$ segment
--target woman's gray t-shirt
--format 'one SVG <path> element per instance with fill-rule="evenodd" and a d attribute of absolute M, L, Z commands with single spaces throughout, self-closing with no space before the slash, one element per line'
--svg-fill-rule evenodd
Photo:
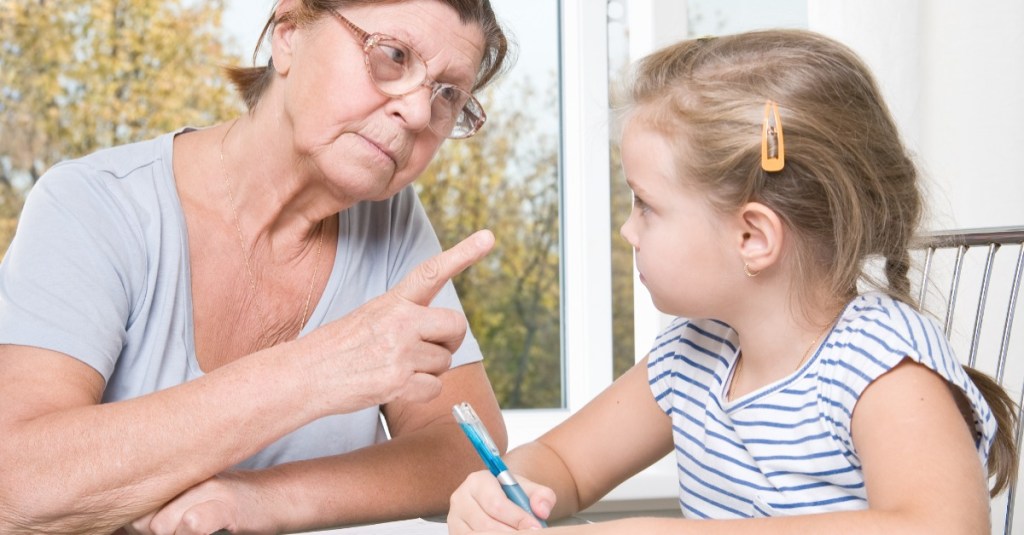
<path fill-rule="evenodd" d="M 112 148 L 54 166 L 36 184 L 27 199 L 15 237 L 0 266 L 0 343 L 39 347 L 67 354 L 95 368 L 106 380 L 103 402 L 130 399 L 184 383 L 203 375 L 195 356 L 187 231 L 172 171 L 173 131 L 152 140 Z M 439 252 L 441 246 L 411 185 L 386 201 L 360 203 L 338 214 L 339 234 L 336 258 L 326 288 L 301 334 L 343 316 L 392 287 L 416 265 Z M 377 406 L 356 413 L 321 418 L 278 440 L 239 466 L 257 468 L 351 451 L 385 439 Z M 453 358 L 452 367 L 481 360 L 479 345 L 470 332 Z M 453 286 L 449 281 L 432 304 L 462 311 Z"/>

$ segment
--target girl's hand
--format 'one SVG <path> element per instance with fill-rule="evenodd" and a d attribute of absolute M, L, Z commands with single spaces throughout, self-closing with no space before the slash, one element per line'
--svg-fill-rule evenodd
<path fill-rule="evenodd" d="M 125 530 L 130 535 L 208 535 L 222 529 L 234 534 L 276 533 L 280 530 L 273 524 L 268 504 L 276 502 L 260 494 L 259 486 L 252 479 L 257 473 L 225 473 L 207 480 L 184 492 L 158 510 L 132 522 Z"/>
<path fill-rule="evenodd" d="M 469 475 L 465 481 L 451 496 L 449 513 L 447 518 L 449 535 L 459 535 L 484 531 L 505 532 L 528 529 L 540 529 L 540 524 L 532 515 L 507 498 L 496 478 L 487 471 L 480 471 Z M 525 478 L 516 475 L 517 480 L 530 498 L 530 506 L 539 518 L 547 520 L 556 500 L 556 496 L 550 488 L 539 485 Z"/>

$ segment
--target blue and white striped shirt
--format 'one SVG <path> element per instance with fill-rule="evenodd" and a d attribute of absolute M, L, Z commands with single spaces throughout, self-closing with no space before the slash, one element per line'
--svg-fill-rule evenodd
<path fill-rule="evenodd" d="M 976 428 L 981 437 L 976 446 L 984 464 L 997 427 L 990 409 L 953 354 L 937 324 L 906 305 L 879 293 L 870 293 L 852 300 L 815 354 L 794 374 L 731 402 L 725 396 L 739 349 L 737 334 L 726 324 L 713 320 L 675 320 L 657 339 L 648 363 L 649 381 L 656 400 L 671 418 L 679 480 L 680 505 L 685 516 L 693 518 L 739 518 L 804 514 L 863 509 L 867 506 L 862 467 L 851 437 L 852 413 L 857 401 L 869 384 L 907 357 L 927 366 L 964 391 L 973 408 Z"/>

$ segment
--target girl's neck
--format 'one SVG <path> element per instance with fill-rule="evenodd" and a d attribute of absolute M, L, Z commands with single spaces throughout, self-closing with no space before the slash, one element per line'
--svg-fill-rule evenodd
<path fill-rule="evenodd" d="M 763 300 L 758 304 L 750 303 L 744 314 L 729 324 L 738 332 L 740 351 L 730 390 L 730 398 L 734 399 L 791 375 L 809 360 L 826 338 L 846 304 L 835 303 L 827 306 L 801 307 L 787 297 L 783 300 Z"/>

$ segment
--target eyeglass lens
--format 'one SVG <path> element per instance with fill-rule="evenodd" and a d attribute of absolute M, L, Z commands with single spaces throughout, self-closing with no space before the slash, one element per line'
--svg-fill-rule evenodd
<path fill-rule="evenodd" d="M 369 44 L 365 50 L 367 62 L 371 76 L 382 92 L 395 96 L 405 95 L 426 79 L 426 67 L 415 52 L 402 42 L 392 39 L 384 38 Z M 432 87 L 431 100 L 431 128 L 440 134 L 461 137 L 474 133 L 482 123 L 483 111 L 479 104 L 470 94 L 455 86 L 447 84 L 434 83 Z"/>

